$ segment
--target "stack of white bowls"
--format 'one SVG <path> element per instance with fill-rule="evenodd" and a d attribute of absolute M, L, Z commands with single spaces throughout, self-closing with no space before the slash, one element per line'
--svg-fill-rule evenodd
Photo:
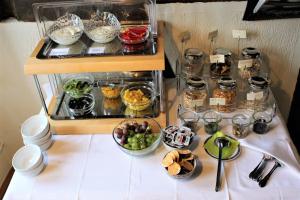
<path fill-rule="evenodd" d="M 35 176 L 39 174 L 44 168 L 45 167 L 44 158 L 41 150 L 37 145 L 33 145 L 32 144 L 21 147 L 18 151 L 17 151 L 13 157 L 12 162 L 13 168 L 14 166 L 15 171 L 25 176 Z"/>
<path fill-rule="evenodd" d="M 21 132 L 23 140 L 23 143 L 26 145 L 30 144 L 34 144 L 40 147 L 42 151 L 44 151 L 48 149 L 52 144 L 53 143 L 52 134 L 50 130 L 50 125 L 49 125 L 47 117 L 43 115 L 34 115 L 28 119 L 22 124 L 21 128 Z"/>

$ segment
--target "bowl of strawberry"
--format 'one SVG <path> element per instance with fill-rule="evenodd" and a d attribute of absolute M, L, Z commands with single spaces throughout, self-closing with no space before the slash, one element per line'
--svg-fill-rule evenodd
<path fill-rule="evenodd" d="M 149 31 L 147 26 L 129 26 L 122 28 L 119 34 L 119 38 L 122 43 L 127 44 L 137 44 L 142 43 L 146 41 L 149 35 Z"/>

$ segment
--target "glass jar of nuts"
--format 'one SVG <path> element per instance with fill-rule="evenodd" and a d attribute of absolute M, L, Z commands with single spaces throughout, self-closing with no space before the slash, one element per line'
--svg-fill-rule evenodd
<path fill-rule="evenodd" d="M 258 75 L 262 65 L 262 60 L 260 51 L 257 49 L 252 47 L 248 47 L 243 49 L 241 55 L 242 53 L 241 58 L 238 65 L 239 71 L 241 78 L 246 79 L 250 78 L 250 77 Z"/>
<path fill-rule="evenodd" d="M 207 89 L 207 84 L 202 78 L 198 77 L 191 77 L 193 78 L 189 78 L 186 82 L 187 87 L 184 89 L 183 94 L 183 100 L 182 98 L 184 108 L 194 110 L 192 111 L 200 112 L 205 110 L 207 106 L 207 98 L 208 94 Z"/>
<path fill-rule="evenodd" d="M 220 112 L 226 112 L 226 113 L 234 111 L 236 106 L 236 98 L 237 94 L 236 89 L 236 80 L 235 80 L 230 77 L 222 77 L 224 78 L 220 78 L 217 83 L 217 89 L 216 87 L 213 91 L 211 102 L 212 102 L 212 99 L 217 99 L 218 104 L 211 104 L 213 108 Z"/>
<path fill-rule="evenodd" d="M 232 53 L 230 50 L 223 48 L 218 48 L 213 51 L 213 55 L 224 55 L 224 63 L 211 63 L 210 68 L 211 79 L 212 78 L 217 78 L 225 76 L 229 76 L 230 74 L 231 69 L 230 69 L 233 63 Z"/>
<path fill-rule="evenodd" d="M 200 75 L 203 69 L 203 53 L 200 49 L 194 48 L 189 48 L 184 51 L 184 63 L 182 69 L 182 74 L 183 78 L 187 79 L 191 77 L 196 75 Z"/>
<path fill-rule="evenodd" d="M 269 81 L 268 79 L 261 76 L 254 76 L 249 79 L 248 78 L 249 88 L 246 94 L 246 106 L 247 108 L 252 110 L 256 110 L 260 109 L 265 106 L 266 101 L 267 102 L 269 95 Z"/>

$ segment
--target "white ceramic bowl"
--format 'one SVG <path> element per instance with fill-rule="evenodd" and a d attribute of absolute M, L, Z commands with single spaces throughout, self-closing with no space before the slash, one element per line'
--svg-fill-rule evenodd
<path fill-rule="evenodd" d="M 41 172 L 44 168 L 45 166 L 45 164 L 42 158 L 41 161 L 39 165 L 35 168 L 31 170 L 23 172 L 17 171 L 19 173 L 24 176 L 29 176 L 33 177 L 31 176 L 36 176 L 41 173 Z"/>
<path fill-rule="evenodd" d="M 51 138 L 47 141 L 44 143 L 40 145 L 40 147 L 42 151 L 47 151 L 45 150 L 49 149 L 53 142 L 52 135 Z"/>
<path fill-rule="evenodd" d="M 39 146 L 43 144 L 49 140 L 51 139 L 52 135 L 51 131 L 49 131 L 45 136 L 39 139 L 23 139 L 23 141 L 25 145 L 30 144 L 34 144 Z"/>
<path fill-rule="evenodd" d="M 43 115 L 34 115 L 26 120 L 22 125 L 21 128 L 21 132 L 23 139 L 30 140 L 36 140 L 41 138 L 45 136 L 48 132 L 50 128 L 47 117 Z"/>
<path fill-rule="evenodd" d="M 43 158 L 42 152 L 39 146 L 30 144 L 32 145 L 27 145 L 22 147 L 17 151 L 13 157 L 12 162 L 13 168 L 14 166 L 15 171 L 22 172 L 27 172 L 38 167 L 40 165 L 41 161 Z"/>

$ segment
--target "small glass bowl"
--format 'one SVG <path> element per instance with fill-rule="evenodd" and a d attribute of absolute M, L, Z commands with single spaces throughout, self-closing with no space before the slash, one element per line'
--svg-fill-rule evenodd
<path fill-rule="evenodd" d="M 133 83 L 126 86 L 122 89 L 121 94 L 122 102 L 128 107 L 132 110 L 137 111 L 141 111 L 146 109 L 153 104 L 154 101 L 156 97 L 155 92 L 152 85 L 151 84 L 143 83 Z"/>
<path fill-rule="evenodd" d="M 75 116 L 81 116 L 91 114 L 93 110 L 95 105 L 95 99 L 93 95 L 91 94 L 87 94 L 78 98 L 75 98 L 71 97 L 67 102 L 68 107 L 70 112 Z"/>
<path fill-rule="evenodd" d="M 95 42 L 102 43 L 108 43 L 112 41 L 119 34 L 121 27 L 119 22 L 116 16 L 113 14 L 109 12 L 100 12 L 102 13 L 96 12 L 98 13 L 92 14 L 90 20 L 84 23 L 84 31 L 87 36 L 92 40 Z"/>
<path fill-rule="evenodd" d="M 203 115 L 204 126 L 206 133 L 210 134 L 211 135 L 218 131 L 219 129 L 219 124 L 222 120 L 222 118 L 221 114 L 215 111 L 211 110 L 206 112 Z"/>
<path fill-rule="evenodd" d="M 101 92 L 105 98 L 111 99 L 115 99 L 119 97 L 120 95 L 121 89 L 122 89 L 119 84 L 106 84 L 108 85 L 104 85 L 100 87 L 101 91 Z"/>
<path fill-rule="evenodd" d="M 79 40 L 83 32 L 84 28 L 82 21 L 77 15 L 68 13 L 61 17 L 60 17 L 47 29 L 46 34 L 55 42 L 62 45 L 70 45 L 74 43 Z"/>
<path fill-rule="evenodd" d="M 181 121 L 181 125 L 187 127 L 191 129 L 191 131 L 195 132 L 197 128 L 199 119 L 200 118 L 198 114 L 196 112 L 190 111 L 185 111 L 181 113 L 179 113 L 179 117 Z"/>
<path fill-rule="evenodd" d="M 269 130 L 269 126 L 272 121 L 272 115 L 269 113 L 265 111 L 258 111 L 253 114 L 253 131 L 258 134 L 263 134 L 268 132 Z"/>
<path fill-rule="evenodd" d="M 156 120 L 149 118 L 143 119 L 139 118 L 141 119 L 127 119 L 119 123 L 114 129 L 112 133 L 113 138 L 116 143 L 121 150 L 126 153 L 133 156 L 143 156 L 148 154 L 154 151 L 159 145 L 161 141 L 162 136 L 162 132 L 161 128 L 159 124 Z M 151 126 L 151 135 L 155 136 L 156 140 L 149 146 L 145 148 L 137 150 L 130 149 L 126 148 L 122 142 L 126 142 L 128 138 L 129 133 L 126 134 L 125 139 L 123 139 L 124 133 L 121 138 L 118 138 L 117 129 L 122 129 L 126 126 L 131 125 L 135 123 L 139 123 L 137 124 L 140 125 L 145 121 Z"/>
<path fill-rule="evenodd" d="M 137 44 L 145 42 L 149 36 L 149 32 L 148 27 L 144 26 L 127 26 L 123 28 L 122 28 L 118 36 L 118 37 L 122 43 L 127 44 Z"/>
<path fill-rule="evenodd" d="M 93 88 L 94 78 L 91 74 L 87 74 L 81 73 L 83 74 L 72 74 L 65 77 L 63 81 L 63 90 L 69 95 L 74 98 L 79 98 L 87 94 L 91 93 L 91 92 Z"/>
<path fill-rule="evenodd" d="M 232 134 L 238 138 L 243 138 L 247 136 L 249 132 L 249 127 L 251 123 L 251 121 L 250 116 L 243 114 L 236 114 L 238 115 L 234 115 L 232 119 L 233 132 L 234 133 Z"/>

